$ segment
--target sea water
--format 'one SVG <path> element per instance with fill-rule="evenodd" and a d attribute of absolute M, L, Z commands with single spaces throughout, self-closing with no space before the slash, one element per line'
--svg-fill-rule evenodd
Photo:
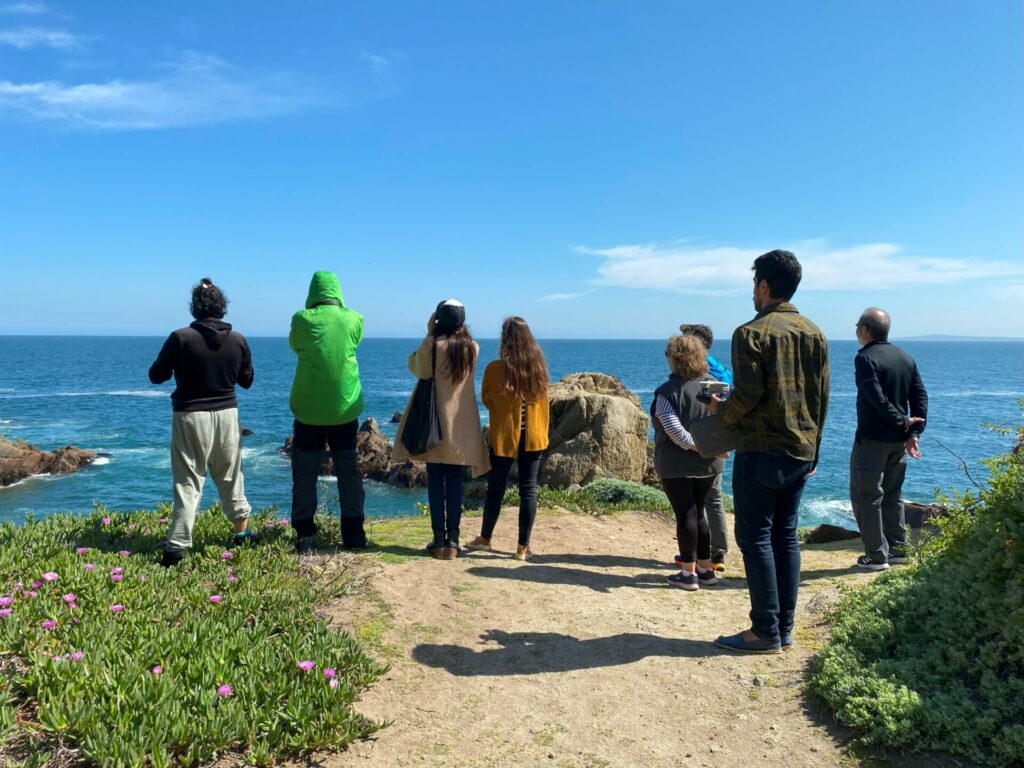
<path fill-rule="evenodd" d="M 8 337 L 0 337 L 0 436 L 23 439 L 45 450 L 69 444 L 109 454 L 74 475 L 30 478 L 0 492 L 0 520 L 22 520 L 27 513 L 40 517 L 55 511 L 88 512 L 97 500 L 115 511 L 148 508 L 172 498 L 169 448 L 172 383 L 151 386 L 146 373 L 162 344 L 163 338 L 97 337 Z M 930 397 L 929 419 L 922 443 L 922 460 L 910 462 L 903 495 L 910 501 L 931 502 L 936 490 L 964 489 L 986 477 L 980 461 L 1007 451 L 1011 439 L 983 428 L 983 423 L 1018 424 L 1022 416 L 1016 400 L 1024 394 L 1024 344 L 1013 342 L 916 342 L 897 343 L 916 359 Z M 254 433 L 243 441 L 243 464 L 247 496 L 255 508 L 276 505 L 285 516 L 290 508 L 290 462 L 278 450 L 291 433 L 292 417 L 287 402 L 296 359 L 283 338 L 250 338 L 256 381 L 249 391 L 238 389 L 240 420 Z M 859 345 L 852 341 L 831 342 L 832 395 L 818 472 L 807 484 L 801 511 L 802 526 L 824 522 L 852 525 L 847 485 L 849 454 L 856 423 L 853 359 Z M 598 371 L 617 376 L 649 409 L 654 389 L 667 378 L 663 340 L 542 340 L 553 380 L 571 372 Z M 402 411 L 415 382 L 405 363 L 418 339 L 366 339 L 358 353 L 366 409 L 361 418 L 373 416 L 390 439 L 394 437 L 393 413 Z M 426 499 L 423 489 L 405 490 L 367 481 L 366 513 L 372 517 L 416 514 L 415 503 Z M 486 362 L 497 357 L 497 340 L 483 339 L 476 387 Z M 711 352 L 722 361 L 729 361 L 728 343 L 717 343 Z M 208 481 L 203 498 L 204 506 L 216 500 L 216 489 Z M 728 462 L 725 481 L 728 492 L 731 466 Z"/>

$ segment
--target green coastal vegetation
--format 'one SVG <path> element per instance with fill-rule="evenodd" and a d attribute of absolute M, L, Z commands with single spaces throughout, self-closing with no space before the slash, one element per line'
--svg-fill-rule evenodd
<path fill-rule="evenodd" d="M 845 724 L 855 727 L 863 744 L 909 751 L 934 750 L 965 756 L 976 763 L 995 766 L 1024 765 L 1024 427 L 1017 427 L 1014 447 L 1008 455 L 986 462 L 991 474 L 985 488 L 944 500 L 950 515 L 937 520 L 942 534 L 930 538 L 921 546 L 914 566 L 891 570 L 848 596 L 831 615 L 831 638 L 813 663 L 810 688 Z"/>

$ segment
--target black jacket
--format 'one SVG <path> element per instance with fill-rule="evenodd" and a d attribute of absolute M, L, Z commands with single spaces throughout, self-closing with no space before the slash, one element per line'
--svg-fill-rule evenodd
<path fill-rule="evenodd" d="M 905 441 L 912 434 L 920 434 L 925 429 L 925 423 L 916 424 L 911 430 L 907 429 L 908 417 L 927 418 L 928 398 L 915 361 L 899 348 L 885 341 L 872 341 L 859 350 L 855 358 L 855 374 L 857 389 L 856 411 L 858 420 L 857 438 L 894 443 Z"/>
<path fill-rule="evenodd" d="M 252 385 L 254 377 L 250 351 L 245 337 L 234 331 L 229 323 L 213 319 L 194 321 L 190 326 L 171 333 L 149 371 L 149 378 L 152 383 L 159 384 L 169 380 L 173 374 L 177 386 L 171 396 L 173 411 L 214 411 L 237 407 L 234 384 L 247 389 Z"/>

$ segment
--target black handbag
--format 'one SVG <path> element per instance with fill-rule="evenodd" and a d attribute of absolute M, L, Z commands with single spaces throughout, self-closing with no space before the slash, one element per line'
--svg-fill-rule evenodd
<path fill-rule="evenodd" d="M 440 443 L 443 437 L 436 401 L 436 350 L 437 342 L 435 337 L 432 352 L 432 369 L 430 378 L 418 380 L 414 390 L 401 438 L 403 444 L 412 456 L 425 453 Z"/>

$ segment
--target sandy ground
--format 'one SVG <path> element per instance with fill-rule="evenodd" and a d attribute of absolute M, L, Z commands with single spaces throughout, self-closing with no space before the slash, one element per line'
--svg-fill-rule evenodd
<path fill-rule="evenodd" d="M 455 561 L 436 561 L 417 554 L 418 536 L 358 557 L 356 568 L 365 575 L 356 593 L 328 607 L 333 620 L 366 640 L 374 653 L 391 664 L 391 671 L 362 696 L 356 708 L 370 717 L 392 723 L 373 738 L 353 745 L 345 753 L 314 757 L 307 766 L 663 766 L 678 762 L 696 766 L 830 766 L 859 764 L 842 747 L 846 734 L 808 703 L 802 687 L 808 663 L 825 634 L 824 614 L 845 587 L 863 583 L 873 576 L 850 569 L 860 541 L 804 549 L 795 650 L 774 656 L 741 656 L 714 647 L 712 639 L 748 627 L 749 604 L 738 551 L 730 557 L 724 583 L 692 594 L 669 586 L 664 579 L 675 570 L 668 562 L 675 551 L 674 527 L 664 515 L 621 513 L 605 518 L 550 511 L 539 516 L 532 545 L 537 554 L 527 564 L 513 560 L 515 510 L 505 510 L 494 541 L 504 552 L 470 553 Z M 465 541 L 478 532 L 479 519 L 466 521 Z"/>

